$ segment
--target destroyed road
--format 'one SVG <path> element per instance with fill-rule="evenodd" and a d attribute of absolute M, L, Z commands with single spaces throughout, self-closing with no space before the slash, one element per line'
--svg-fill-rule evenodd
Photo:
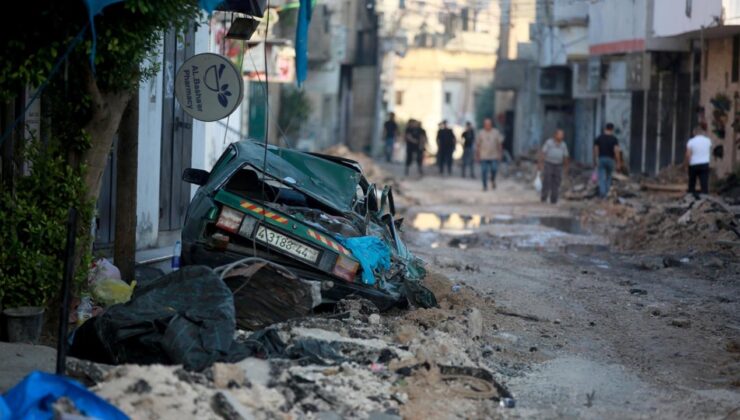
<path fill-rule="evenodd" d="M 610 204 L 593 201 L 582 203 L 565 202 L 556 207 L 540 204 L 536 192 L 526 184 L 504 179 L 494 192 L 480 192 L 478 182 L 452 178 L 433 177 L 403 181 L 400 187 L 411 203 L 406 213 L 411 228 L 405 236 L 411 250 L 428 262 L 428 269 L 446 274 L 451 280 L 493 299 L 496 307 L 482 308 L 484 341 L 492 350 L 485 363 L 505 381 L 517 399 L 517 410 L 506 415 L 541 418 L 735 418 L 740 401 L 740 281 L 740 261 L 734 253 L 659 253 L 610 251 L 610 239 L 587 233 L 606 230 L 606 224 L 620 222 L 605 215 L 584 227 L 577 216 L 585 209 L 607 208 Z M 440 198 L 440 189 L 448 192 Z"/>

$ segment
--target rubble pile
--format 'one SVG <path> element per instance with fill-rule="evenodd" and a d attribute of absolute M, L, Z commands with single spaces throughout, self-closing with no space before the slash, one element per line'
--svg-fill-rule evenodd
<path fill-rule="evenodd" d="M 396 208 L 402 210 L 411 206 L 419 204 L 404 194 L 397 179 L 375 163 L 373 159 L 362 153 L 353 152 L 344 145 L 340 144 L 326 149 L 320 152 L 324 154 L 346 158 L 358 162 L 362 167 L 365 175 L 370 181 L 380 185 L 387 185 L 392 186 Z"/>
<path fill-rule="evenodd" d="M 696 200 L 687 195 L 684 199 L 677 201 L 645 203 L 632 203 L 632 210 L 626 213 L 627 221 L 616 238 L 615 243 L 620 249 L 641 250 L 650 250 L 655 252 L 679 250 L 698 251 L 729 250 L 738 254 L 740 250 L 734 243 L 740 241 L 740 220 L 734 210 L 718 199 L 709 197 Z"/>
<path fill-rule="evenodd" d="M 381 183 L 391 179 L 391 176 L 387 173 L 374 162 L 373 159 L 366 155 L 361 153 L 352 152 L 347 146 L 340 144 L 326 149 L 320 152 L 324 154 L 346 158 L 358 162 L 362 167 L 366 177 L 374 182 Z"/>
<path fill-rule="evenodd" d="M 449 418 L 479 418 L 500 409 L 501 400 L 512 396 L 494 378 L 487 368 L 490 357 L 483 358 L 482 342 L 484 315 L 477 307 L 492 309 L 492 302 L 466 287 L 455 289 L 446 277 L 431 272 L 423 283 L 438 296 L 439 308 L 398 311 L 381 316 L 371 302 L 363 299 L 347 299 L 339 303 L 334 313 L 286 321 L 269 327 L 260 342 L 270 347 L 265 353 L 282 352 L 282 356 L 267 359 L 252 357 L 233 363 L 217 363 L 201 372 L 186 371 L 181 365 L 124 365 L 111 367 L 88 362 L 74 363 L 75 377 L 83 376 L 93 391 L 133 418 L 155 418 L 165 412 L 170 418 L 239 419 L 306 418 L 425 418 L 430 416 Z M 236 342 L 254 339 L 247 332 L 237 331 Z"/>
<path fill-rule="evenodd" d="M 651 178 L 651 181 L 661 184 L 677 184 L 686 185 L 688 182 L 688 176 L 686 167 L 682 164 L 673 164 L 675 165 L 670 165 L 660 170 L 660 171 L 655 177 Z"/>

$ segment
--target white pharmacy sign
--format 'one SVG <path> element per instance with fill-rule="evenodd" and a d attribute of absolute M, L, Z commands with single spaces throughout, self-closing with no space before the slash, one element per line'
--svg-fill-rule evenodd
<path fill-rule="evenodd" d="M 185 61 L 179 69 L 175 79 L 175 95 L 178 101 L 185 111 L 195 119 L 203 121 L 216 121 L 224 118 L 233 113 L 241 103 L 243 96 L 243 80 L 239 70 L 228 58 L 217 54 L 209 53 L 203 53 L 194 56 Z"/>

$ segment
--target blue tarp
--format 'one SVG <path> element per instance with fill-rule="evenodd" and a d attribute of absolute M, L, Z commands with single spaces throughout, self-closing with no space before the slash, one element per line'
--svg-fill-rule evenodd
<path fill-rule="evenodd" d="M 87 417 L 110 420 L 127 420 L 128 416 L 77 382 L 61 376 L 35 371 L 30 374 L 22 381 L 0 398 L 0 419 L 7 420 L 23 419 L 34 420 L 54 419 L 52 404 L 61 397 L 65 397 L 72 401 L 77 409 Z"/>
<path fill-rule="evenodd" d="M 372 236 L 362 236 L 364 237 L 343 238 L 339 241 L 352 252 L 353 256 L 359 260 L 362 268 L 362 280 L 364 284 L 375 285 L 374 269 L 385 270 L 390 268 L 391 262 L 390 258 L 391 254 L 387 245 L 379 238 Z"/>
<path fill-rule="evenodd" d="M 308 32 L 312 11 L 312 7 L 311 0 L 300 0 L 298 19 L 296 31 L 295 49 L 296 53 L 295 61 L 296 69 L 296 77 L 298 86 L 300 87 L 307 77 L 308 65 L 308 60 L 307 56 L 308 52 Z"/>

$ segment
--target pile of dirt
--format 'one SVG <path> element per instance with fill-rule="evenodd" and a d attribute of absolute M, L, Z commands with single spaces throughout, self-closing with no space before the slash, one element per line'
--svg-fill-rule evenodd
<path fill-rule="evenodd" d="M 688 176 L 686 168 L 681 164 L 677 164 L 673 165 L 667 166 L 660 170 L 660 171 L 655 177 L 651 178 L 651 181 L 661 184 L 679 184 L 686 185 L 688 182 Z"/>
<path fill-rule="evenodd" d="M 391 178 L 384 170 L 374 163 L 373 159 L 362 153 L 353 152 L 343 144 L 333 146 L 322 151 L 321 153 L 329 155 L 341 157 L 357 161 L 363 168 L 365 175 L 371 182 L 380 183 L 385 182 Z"/>
<path fill-rule="evenodd" d="M 375 183 L 380 190 L 386 185 L 392 187 L 395 205 L 399 213 L 413 205 L 419 204 L 404 194 L 397 179 L 387 172 L 381 167 L 374 162 L 372 158 L 362 153 L 354 152 L 345 146 L 340 144 L 323 150 L 321 153 L 329 155 L 341 157 L 357 161 L 363 168 L 363 172 L 369 181 Z"/>
<path fill-rule="evenodd" d="M 76 377 L 83 376 L 94 391 L 133 418 L 155 418 L 163 413 L 172 418 L 224 418 L 237 419 L 312 418 L 421 418 L 422 414 L 448 418 L 471 418 L 488 417 L 499 408 L 500 399 L 511 395 L 491 376 L 490 357 L 483 357 L 482 336 L 490 333 L 482 327 L 493 321 L 476 308 L 492 307 L 490 300 L 479 296 L 470 288 L 454 284 L 442 275 L 430 272 L 423 284 L 437 293 L 440 308 L 413 310 L 379 315 L 369 301 L 344 301 L 337 313 L 288 321 L 270 326 L 277 345 L 285 345 L 287 357 L 264 359 L 248 358 L 236 363 L 216 364 L 202 372 L 185 371 L 181 366 L 135 365 L 108 367 L 88 362 L 75 365 Z M 237 332 L 236 341 L 248 339 L 246 332 Z"/>
<path fill-rule="evenodd" d="M 728 203 L 734 205 L 740 205 L 740 168 L 734 173 L 732 173 L 716 182 L 715 187 L 716 192 Z"/>
<path fill-rule="evenodd" d="M 740 221 L 737 216 L 725 203 L 711 197 L 695 200 L 688 196 L 681 200 L 655 204 L 644 210 L 645 214 L 632 217 L 615 239 L 615 243 L 619 248 L 627 250 L 649 250 L 653 252 L 674 251 L 709 251 L 726 250 L 740 254 L 740 248 L 735 245 L 740 239 Z"/>

